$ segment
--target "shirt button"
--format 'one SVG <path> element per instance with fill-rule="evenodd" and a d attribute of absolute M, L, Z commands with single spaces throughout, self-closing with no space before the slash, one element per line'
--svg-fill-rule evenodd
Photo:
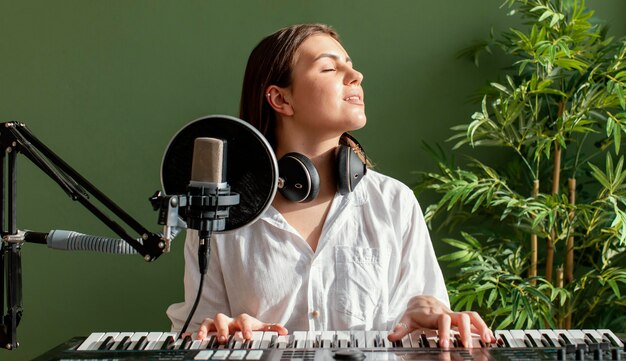
<path fill-rule="evenodd" d="M 311 312 L 311 315 L 313 318 L 317 318 L 321 315 L 320 314 L 319 310 L 315 310 Z"/>

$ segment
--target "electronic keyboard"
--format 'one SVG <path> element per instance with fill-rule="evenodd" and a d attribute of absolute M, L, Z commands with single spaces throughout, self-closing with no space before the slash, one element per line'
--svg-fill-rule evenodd
<path fill-rule="evenodd" d="M 331 360 L 360 361 L 459 360 L 626 360 L 626 349 L 623 339 L 607 329 L 538 329 L 534 330 L 495 330 L 497 342 L 493 344 L 484 344 L 478 335 L 473 335 L 471 347 L 464 347 L 457 331 L 451 331 L 451 347 L 447 349 L 438 348 L 439 338 L 436 330 L 421 330 L 412 332 L 401 340 L 393 343 L 387 339 L 388 331 L 296 331 L 289 335 L 279 335 L 275 332 L 254 331 L 250 340 L 244 340 L 240 333 L 230 336 L 225 344 L 217 343 L 215 333 L 210 333 L 204 340 L 197 340 L 190 336 L 180 337 L 176 332 L 95 332 L 87 337 L 76 337 L 60 345 L 35 359 L 39 361 L 50 360 L 153 360 L 234 360 L 267 361 L 314 361 Z"/>

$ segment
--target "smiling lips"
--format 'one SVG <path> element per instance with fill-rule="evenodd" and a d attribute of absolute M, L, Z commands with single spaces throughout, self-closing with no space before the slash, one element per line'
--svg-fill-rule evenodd
<path fill-rule="evenodd" d="M 344 98 L 344 101 L 346 101 L 352 104 L 361 105 L 365 104 L 364 103 L 361 95 L 357 94 L 354 94 Z"/>

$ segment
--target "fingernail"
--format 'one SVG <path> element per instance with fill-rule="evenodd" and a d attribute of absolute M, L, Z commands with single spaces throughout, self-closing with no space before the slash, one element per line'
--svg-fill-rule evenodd
<path fill-rule="evenodd" d="M 442 340 L 441 345 L 442 343 L 442 348 L 449 348 L 449 341 L 447 339 L 443 339 L 445 340 Z"/>
<path fill-rule="evenodd" d="M 226 336 L 222 336 L 224 335 L 220 336 L 219 335 L 218 341 L 221 343 L 225 343 L 227 339 Z"/>
<path fill-rule="evenodd" d="M 246 331 L 244 334 L 244 338 L 249 339 L 253 338 L 252 337 L 252 335 L 250 331 Z"/>

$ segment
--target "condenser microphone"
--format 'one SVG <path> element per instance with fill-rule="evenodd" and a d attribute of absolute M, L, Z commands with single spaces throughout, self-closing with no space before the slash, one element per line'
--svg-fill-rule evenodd
<path fill-rule="evenodd" d="M 225 230 L 226 220 L 229 214 L 229 207 L 239 203 L 239 195 L 230 193 L 230 187 L 227 182 L 226 164 L 227 150 L 227 142 L 221 139 L 202 137 L 194 139 L 193 157 L 191 171 L 191 178 L 187 188 L 188 194 L 187 198 L 186 217 L 188 228 L 198 230 L 201 238 L 206 238 L 209 232 Z"/>

